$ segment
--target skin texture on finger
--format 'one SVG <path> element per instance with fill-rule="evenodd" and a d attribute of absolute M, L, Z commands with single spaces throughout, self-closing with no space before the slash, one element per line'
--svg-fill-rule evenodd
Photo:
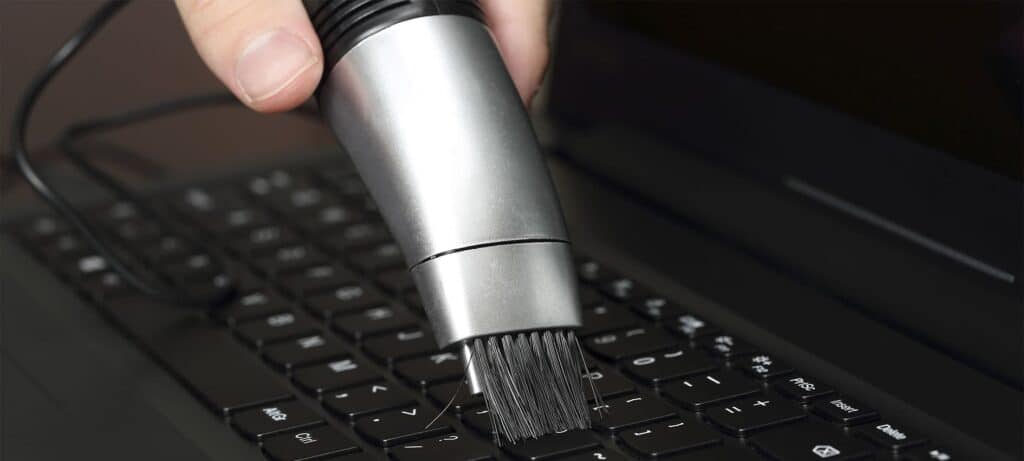
<path fill-rule="evenodd" d="M 312 95 L 323 73 L 323 57 L 319 41 L 300 0 L 176 0 L 176 4 L 189 34 L 201 57 L 215 75 L 248 106 L 262 112 L 274 112 L 288 110 L 300 105 Z"/>
<path fill-rule="evenodd" d="M 541 83 L 549 58 L 548 28 L 551 5 L 549 0 L 480 0 L 486 16 L 487 22 L 494 35 L 506 65 L 524 102 L 529 106 Z"/>

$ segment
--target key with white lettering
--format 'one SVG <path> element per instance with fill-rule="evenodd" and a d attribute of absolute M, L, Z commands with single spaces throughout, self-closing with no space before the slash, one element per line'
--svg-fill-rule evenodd
<path fill-rule="evenodd" d="M 854 425 L 870 421 L 878 418 L 878 413 L 872 409 L 855 400 L 845 397 L 835 397 L 819 401 L 813 405 L 812 410 L 816 413 L 831 421 L 846 425 Z"/>
<path fill-rule="evenodd" d="M 572 456 L 567 458 L 559 458 L 560 461 L 627 461 L 626 457 L 616 452 L 606 448 L 598 447 Z"/>
<path fill-rule="evenodd" d="M 826 425 L 817 423 L 800 423 L 774 429 L 753 437 L 750 442 L 760 451 L 773 459 L 785 461 L 819 461 L 823 459 L 831 461 L 847 461 L 873 458 L 871 447 L 863 442 L 846 436 L 840 431 Z"/>
<path fill-rule="evenodd" d="M 734 371 L 722 370 L 724 371 L 697 376 L 688 377 L 668 384 L 662 388 L 664 394 L 691 410 L 701 410 L 710 405 L 755 394 L 761 390 L 760 385 Z"/>
<path fill-rule="evenodd" d="M 412 328 L 382 335 L 368 339 L 363 343 L 363 348 L 370 357 L 377 361 L 391 366 L 395 361 L 406 358 L 433 353 L 437 353 L 437 343 L 432 333 L 424 328 Z"/>
<path fill-rule="evenodd" d="M 322 426 L 266 438 L 262 444 L 263 451 L 272 461 L 299 461 L 317 459 L 333 455 L 338 455 L 355 452 L 359 450 L 358 446 L 334 428 L 326 426 Z"/>
<path fill-rule="evenodd" d="M 290 371 L 295 368 L 315 363 L 322 362 L 348 355 L 348 351 L 341 341 L 333 337 L 320 334 L 316 334 L 265 347 L 264 354 L 266 360 L 280 370 Z"/>
<path fill-rule="evenodd" d="M 929 444 L 922 447 L 913 449 L 908 451 L 901 457 L 901 461 L 958 461 L 966 458 L 955 455 L 947 449 Z"/>
<path fill-rule="evenodd" d="M 274 314 L 263 318 L 242 323 L 236 330 L 237 335 L 250 345 L 256 347 L 263 347 L 264 345 L 288 339 L 318 333 L 315 325 L 305 317 L 292 312 L 284 312 L 279 314 Z"/>
<path fill-rule="evenodd" d="M 794 371 L 789 366 L 770 355 L 765 353 L 758 353 L 747 357 L 742 357 L 732 365 L 749 376 L 763 380 L 768 380 L 789 374 Z"/>
<path fill-rule="evenodd" d="M 804 410 L 798 406 L 784 399 L 766 396 L 757 396 L 735 402 L 727 403 L 723 406 L 710 408 L 706 412 L 708 419 L 729 433 L 739 436 L 745 436 L 752 432 L 787 423 L 797 421 L 806 417 Z"/>
<path fill-rule="evenodd" d="M 469 437 L 456 433 L 452 433 L 444 435 L 426 438 L 395 447 L 389 451 L 399 461 L 424 461 L 447 460 L 472 461 L 480 461 L 492 459 L 492 454 L 489 447 Z"/>
<path fill-rule="evenodd" d="M 321 364 L 297 369 L 293 374 L 296 383 L 307 392 L 319 394 L 366 383 L 380 378 L 362 362 L 354 358 L 340 358 L 323 364 Z"/>
<path fill-rule="evenodd" d="M 228 324 L 233 326 L 245 321 L 253 319 L 291 311 L 292 307 L 283 297 L 268 289 L 263 289 L 242 295 L 226 306 L 212 311 L 215 316 Z"/>
<path fill-rule="evenodd" d="M 321 424 L 322 420 L 317 414 L 300 402 L 294 401 L 287 401 L 274 404 L 270 404 L 236 413 L 231 418 L 231 424 L 244 436 L 250 439 L 259 439 L 269 435 L 313 425 Z"/>
<path fill-rule="evenodd" d="M 451 352 L 440 352 L 427 356 L 398 362 L 395 366 L 396 373 L 402 378 L 412 384 L 423 389 L 435 384 L 447 381 L 456 380 L 464 374 L 464 367 L 458 356 Z"/>
<path fill-rule="evenodd" d="M 385 305 L 380 305 L 355 314 L 336 317 L 333 323 L 333 328 L 353 340 L 362 340 L 371 336 L 414 327 L 418 323 L 418 319 L 404 307 Z"/>
<path fill-rule="evenodd" d="M 818 380 L 807 376 L 799 374 L 773 381 L 772 388 L 785 396 L 789 398 L 794 399 L 806 404 L 813 400 L 833 394 L 835 392 L 833 388 L 824 384 Z"/>
<path fill-rule="evenodd" d="M 654 351 L 671 347 L 675 344 L 675 340 L 661 330 L 651 327 L 638 327 L 630 329 L 597 335 L 587 338 L 584 342 L 584 346 L 594 354 L 604 359 L 614 361 L 647 353 Z"/>
<path fill-rule="evenodd" d="M 855 434 L 860 437 L 881 447 L 889 449 L 895 453 L 899 453 L 911 448 L 925 443 L 926 439 L 912 430 L 908 430 L 903 424 L 898 424 L 891 421 L 882 420 L 881 422 L 877 422 L 861 426 L 855 430 Z"/>
<path fill-rule="evenodd" d="M 627 373 L 649 384 L 657 384 L 674 379 L 716 370 L 718 366 L 707 354 L 702 351 L 679 347 L 637 357 L 620 362 Z"/>
<path fill-rule="evenodd" d="M 623 431 L 619 433 L 619 437 L 626 446 L 646 457 L 662 457 L 675 453 L 715 444 L 720 442 L 718 435 L 706 426 L 691 418 L 674 418 L 668 420 Z"/>
<path fill-rule="evenodd" d="M 388 447 L 404 444 L 415 440 L 447 434 L 453 431 L 445 417 L 441 417 L 429 427 L 426 426 L 437 416 L 437 410 L 419 406 L 414 406 L 363 417 L 356 420 L 356 430 L 373 443 L 379 446 Z"/>
<path fill-rule="evenodd" d="M 670 418 L 677 416 L 676 409 L 661 399 L 637 394 L 631 394 L 605 401 L 603 405 L 591 407 L 591 417 L 595 430 L 607 433 L 613 433 L 631 427 Z"/>
<path fill-rule="evenodd" d="M 589 368 L 589 375 L 584 374 L 584 393 L 593 401 L 591 383 L 602 398 L 606 399 L 634 391 L 636 386 L 629 380 L 617 372 L 610 369 L 605 369 L 597 367 Z"/>
<path fill-rule="evenodd" d="M 755 348 L 751 345 L 731 335 L 720 334 L 706 337 L 698 341 L 699 345 L 717 357 L 731 360 L 738 357 L 751 354 L 755 352 Z"/>
<path fill-rule="evenodd" d="M 331 412 L 349 420 L 368 414 L 389 410 L 414 404 L 416 402 L 408 392 L 388 382 L 378 382 L 358 387 L 344 389 L 328 393 L 323 396 L 323 403 Z"/>

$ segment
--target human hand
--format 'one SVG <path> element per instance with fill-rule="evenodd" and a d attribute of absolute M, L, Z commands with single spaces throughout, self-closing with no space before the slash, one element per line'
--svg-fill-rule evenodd
<path fill-rule="evenodd" d="M 275 112 L 289 110 L 301 104 L 311 96 L 324 72 L 322 48 L 301 0 L 175 0 L 189 34 L 201 57 L 216 76 L 245 104 L 259 112 Z M 528 106 L 540 84 L 548 59 L 547 27 L 550 8 L 550 0 L 480 0 L 488 23 L 517 89 Z"/>

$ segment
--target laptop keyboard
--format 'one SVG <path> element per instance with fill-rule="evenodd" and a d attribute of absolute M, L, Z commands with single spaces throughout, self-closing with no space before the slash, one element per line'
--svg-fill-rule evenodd
<path fill-rule="evenodd" d="M 597 260 L 577 254 L 585 321 L 580 331 L 594 388 L 604 402 L 593 407 L 593 430 L 557 434 L 515 444 L 495 445 L 484 401 L 459 386 L 464 371 L 456 353 L 438 349 L 402 257 L 361 182 L 350 169 L 332 166 L 309 171 L 280 169 L 238 180 L 230 180 L 176 191 L 153 202 L 171 225 L 143 219 L 129 203 L 103 204 L 91 213 L 127 254 L 184 289 L 215 291 L 224 280 L 206 250 L 186 242 L 199 241 L 226 251 L 241 270 L 240 296 L 223 308 L 206 314 L 161 305 L 134 292 L 60 220 L 45 215 L 15 224 L 15 231 L 27 248 L 118 324 L 242 437 L 256 443 L 271 460 L 474 460 L 497 459 L 616 460 L 648 458 L 690 460 L 847 460 L 862 459 L 959 460 L 924 437 L 814 377 L 735 336 Z"/>

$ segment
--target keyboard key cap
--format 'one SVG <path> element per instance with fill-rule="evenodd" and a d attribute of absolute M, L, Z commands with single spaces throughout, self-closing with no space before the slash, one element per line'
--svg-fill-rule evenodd
<path fill-rule="evenodd" d="M 344 285 L 335 289 L 330 294 L 317 295 L 308 299 L 306 305 L 313 314 L 321 318 L 328 319 L 333 315 L 343 313 L 348 313 L 386 304 L 386 300 L 380 293 L 364 284 L 358 283 Z"/>
<path fill-rule="evenodd" d="M 240 296 L 237 300 L 220 309 L 213 312 L 215 316 L 231 325 L 235 325 L 242 322 L 256 318 L 265 317 L 290 311 L 292 306 L 283 298 L 272 291 L 264 289 Z"/>
<path fill-rule="evenodd" d="M 612 280 L 602 285 L 601 290 L 604 294 L 615 300 L 622 302 L 630 302 L 641 295 L 644 290 L 637 285 L 632 279 L 621 277 Z"/>
<path fill-rule="evenodd" d="M 299 241 L 298 236 L 290 230 L 282 226 L 273 224 L 256 228 L 246 232 L 233 240 L 230 244 L 231 248 L 240 254 L 245 255 L 251 255 L 255 253 L 270 251 L 285 246 L 297 244 Z"/>
<path fill-rule="evenodd" d="M 310 321 L 291 312 L 285 312 L 268 316 L 262 319 L 245 322 L 239 325 L 235 333 L 251 346 L 259 348 L 270 343 L 312 334 L 317 332 L 316 326 Z"/>
<path fill-rule="evenodd" d="M 621 364 L 628 374 L 648 384 L 659 384 L 674 379 L 716 370 L 719 366 L 702 351 L 685 348 L 674 348 L 625 360 Z"/>
<path fill-rule="evenodd" d="M 634 384 L 617 372 L 596 367 L 590 369 L 589 377 L 592 381 L 602 399 L 606 399 L 631 392 L 635 390 Z M 584 374 L 584 393 L 592 399 L 591 392 L 590 383 Z"/>
<path fill-rule="evenodd" d="M 592 288 L 581 285 L 579 288 L 579 295 L 581 306 L 587 307 L 608 302 L 607 299 Z"/>
<path fill-rule="evenodd" d="M 757 396 L 720 407 L 713 407 L 706 411 L 707 418 L 732 435 L 745 436 L 752 432 L 802 419 L 807 416 L 799 406 L 785 400 L 762 396 Z"/>
<path fill-rule="evenodd" d="M 153 264 L 165 264 L 181 260 L 190 254 L 195 253 L 196 249 L 180 237 L 171 235 L 164 235 L 151 244 L 143 248 L 142 253 L 143 258 Z"/>
<path fill-rule="evenodd" d="M 409 406 L 415 404 L 415 400 L 406 391 L 386 382 L 381 382 L 337 391 L 323 395 L 325 407 L 333 413 L 350 421 L 364 415 Z"/>
<path fill-rule="evenodd" d="M 620 440 L 628 447 L 646 457 L 662 457 L 675 453 L 715 444 L 721 441 L 717 434 L 711 430 L 707 426 L 689 418 L 674 418 L 669 420 L 624 431 L 619 434 Z"/>
<path fill-rule="evenodd" d="M 737 446 L 713 446 L 698 449 L 693 451 L 689 451 L 677 457 L 673 456 L 666 459 L 682 461 L 762 461 L 765 459 L 758 455 L 751 449 L 738 448 Z"/>
<path fill-rule="evenodd" d="M 662 297 L 654 295 L 647 295 L 639 298 L 631 304 L 633 309 L 646 318 L 653 321 L 658 321 L 677 318 L 684 314 L 682 308 Z"/>
<path fill-rule="evenodd" d="M 368 250 L 353 254 L 350 257 L 351 262 L 355 268 L 365 273 L 373 273 L 392 268 L 399 268 L 404 266 L 404 260 L 397 243 L 388 242 L 374 247 Z"/>
<path fill-rule="evenodd" d="M 52 262 L 62 262 L 79 258 L 86 256 L 92 253 L 94 249 L 74 233 L 67 233 L 59 236 L 44 244 L 38 245 L 36 249 L 44 253 L 46 258 Z"/>
<path fill-rule="evenodd" d="M 286 215 L 299 215 L 311 213 L 323 207 L 338 204 L 339 198 L 328 192 L 316 186 L 303 186 L 284 191 L 268 194 L 265 198 L 267 205 L 279 213 Z"/>
<path fill-rule="evenodd" d="M 327 426 L 322 426 L 292 433 L 270 437 L 263 442 L 262 449 L 269 458 L 274 461 L 294 461 L 318 459 L 331 455 L 336 455 L 359 451 L 358 446 L 335 429 Z"/>
<path fill-rule="evenodd" d="M 632 327 L 640 323 L 640 318 L 635 315 L 624 307 L 607 303 L 601 303 L 593 306 L 583 308 L 583 325 L 577 332 L 578 337 L 584 337 L 593 335 Z"/>
<path fill-rule="evenodd" d="M 665 324 L 669 331 L 678 336 L 681 336 L 691 341 L 705 336 L 714 334 L 720 331 L 718 328 L 712 325 L 701 318 L 691 314 L 686 314 L 667 319 Z"/>
<path fill-rule="evenodd" d="M 296 401 L 286 401 L 239 412 L 231 417 L 231 424 L 245 437 L 255 440 L 273 434 L 323 423 L 318 415 L 303 404 Z"/>
<path fill-rule="evenodd" d="M 365 222 L 351 225 L 346 227 L 338 233 L 331 233 L 331 236 L 325 239 L 323 243 L 330 250 L 336 253 L 343 254 L 373 245 L 384 243 L 390 241 L 391 237 L 385 225 L 379 222 Z"/>
<path fill-rule="evenodd" d="M 208 232 L 221 236 L 236 234 L 261 226 L 265 226 L 271 224 L 272 218 L 267 212 L 248 205 L 234 208 L 227 210 L 222 214 L 213 214 L 206 218 L 199 221 L 199 224 L 205 228 Z"/>
<path fill-rule="evenodd" d="M 268 276 L 276 276 L 285 272 L 294 271 L 320 265 L 326 265 L 330 262 L 326 255 L 310 245 L 294 245 L 279 248 L 273 251 L 270 255 L 257 258 L 252 262 L 257 270 Z"/>
<path fill-rule="evenodd" d="M 113 224 L 110 228 L 111 233 L 123 241 L 136 245 L 149 243 L 156 240 L 165 233 L 158 224 L 154 222 L 139 219 L 128 221 L 120 221 Z"/>
<path fill-rule="evenodd" d="M 384 447 L 391 447 L 415 440 L 449 433 L 453 430 L 448 424 L 444 417 L 440 418 L 431 426 L 427 428 L 427 424 L 437 416 L 437 412 L 428 408 L 419 406 L 410 407 L 360 418 L 356 422 L 356 430 L 374 444 Z"/>
<path fill-rule="evenodd" d="M 378 275 L 376 279 L 381 286 L 388 292 L 394 295 L 400 294 L 410 290 L 415 289 L 415 284 L 411 275 L 407 269 L 396 269 L 384 272 Z"/>
<path fill-rule="evenodd" d="M 286 193 L 295 188 L 308 184 L 309 180 L 307 176 L 298 172 L 280 169 L 276 169 L 268 173 L 255 176 L 249 179 L 246 184 L 246 189 L 253 195 L 259 197 L 267 197 L 274 194 Z"/>
<path fill-rule="evenodd" d="M 606 448 L 600 447 L 592 448 L 566 458 L 559 458 L 560 461 L 628 461 L 625 456 Z"/>
<path fill-rule="evenodd" d="M 492 427 L 489 411 L 485 408 L 481 407 L 479 408 L 471 408 L 462 415 L 464 424 L 465 424 L 478 432 L 483 436 L 489 438 L 493 438 L 494 434 Z"/>
<path fill-rule="evenodd" d="M 463 376 L 465 369 L 460 359 L 456 354 L 449 352 L 441 352 L 429 356 L 400 361 L 395 366 L 395 371 L 400 377 L 413 385 L 424 389 L 430 386 L 444 381 L 455 380 Z"/>
<path fill-rule="evenodd" d="M 356 276 L 351 272 L 336 265 L 330 264 L 323 264 L 310 267 L 297 272 L 282 274 L 281 283 L 287 292 L 292 296 L 298 298 L 306 297 L 314 294 L 358 283 Z"/>
<path fill-rule="evenodd" d="M 814 423 L 801 423 L 768 431 L 752 438 L 751 442 L 756 449 L 774 459 L 785 461 L 817 461 L 823 459 L 843 461 L 873 458 L 871 447 L 863 442 L 846 436 L 841 432 L 825 425 Z"/>
<path fill-rule="evenodd" d="M 536 439 L 526 439 L 513 444 L 505 442 L 502 447 L 509 455 L 518 460 L 545 460 L 557 458 L 570 454 L 592 449 L 600 445 L 594 436 L 588 431 L 575 430 L 559 434 L 546 435 Z"/>
<path fill-rule="evenodd" d="M 355 209 L 346 205 L 335 203 L 324 207 L 317 210 L 309 216 L 300 220 L 298 225 L 306 232 L 312 234 L 318 234 L 330 231 L 339 227 L 355 223 L 361 217 L 362 213 Z"/>
<path fill-rule="evenodd" d="M 662 389 L 664 394 L 685 407 L 694 411 L 701 410 L 710 405 L 755 394 L 762 388 L 756 383 L 733 371 L 723 370 L 723 371 L 700 376 L 695 376 L 671 383 Z"/>
<path fill-rule="evenodd" d="M 755 379 L 768 380 L 777 378 L 792 373 L 794 370 L 784 363 L 765 353 L 759 353 L 748 357 L 741 357 L 733 366 L 740 370 L 745 374 Z"/>
<path fill-rule="evenodd" d="M 293 374 L 293 378 L 299 386 L 309 393 L 322 394 L 338 389 L 346 388 L 381 379 L 375 373 L 359 360 L 354 358 L 343 358 L 326 363 L 297 369 Z"/>
<path fill-rule="evenodd" d="M 661 399 L 636 394 L 632 394 L 605 401 L 603 405 L 592 407 L 591 416 L 594 430 L 609 433 L 614 433 L 629 427 L 650 423 L 677 416 L 676 409 Z"/>
<path fill-rule="evenodd" d="M 460 381 L 453 381 L 432 386 L 428 389 L 428 395 L 435 404 L 442 408 L 446 406 L 451 402 L 450 410 L 454 410 L 458 413 L 462 413 L 472 408 L 483 407 L 484 401 L 482 394 L 469 395 L 468 385 Z M 459 394 L 455 395 L 457 389 Z"/>
<path fill-rule="evenodd" d="M 671 337 L 659 330 L 646 327 L 639 327 L 631 329 L 591 337 L 584 340 L 585 347 L 596 355 L 607 360 L 616 361 L 622 359 L 672 347 L 675 342 Z"/>
<path fill-rule="evenodd" d="M 415 356 L 438 352 L 436 340 L 430 331 L 422 328 L 415 329 L 403 330 L 368 339 L 364 342 L 363 347 L 367 354 L 375 360 L 391 367 L 394 361 Z"/>
<path fill-rule="evenodd" d="M 883 420 L 883 421 L 861 426 L 855 430 L 855 434 L 863 439 L 867 440 L 876 445 L 894 452 L 903 452 L 910 448 L 926 443 L 927 439 L 911 430 L 908 430 L 904 425 L 894 423 L 890 421 Z"/>
<path fill-rule="evenodd" d="M 726 359 L 731 359 L 745 355 L 753 354 L 756 350 L 753 346 L 741 340 L 730 335 L 720 334 L 704 338 L 699 341 L 700 346 L 710 352 L 714 355 Z"/>
<path fill-rule="evenodd" d="M 585 259 L 578 263 L 577 268 L 580 278 L 586 282 L 591 283 L 601 283 L 617 276 L 606 267 L 600 263 L 593 260 Z"/>
<path fill-rule="evenodd" d="M 164 271 L 171 278 L 179 282 L 190 282 L 207 281 L 211 279 L 221 271 L 214 257 L 206 253 L 196 253 L 188 256 L 182 262 L 169 265 Z"/>
<path fill-rule="evenodd" d="M 957 456 L 947 449 L 929 444 L 923 447 L 910 450 L 903 454 L 900 460 L 903 461 L 956 461 L 969 458 Z"/>
<path fill-rule="evenodd" d="M 21 237 L 36 244 L 41 243 L 66 233 L 70 230 L 70 226 L 64 221 L 55 217 L 49 216 L 41 216 L 32 220 L 21 228 L 19 233 Z"/>
<path fill-rule="evenodd" d="M 878 418 L 878 413 L 872 409 L 865 406 L 856 400 L 845 397 L 837 397 L 819 401 L 812 406 L 812 411 L 830 421 L 836 422 L 846 426 L 864 423 Z"/>
<path fill-rule="evenodd" d="M 780 393 L 789 398 L 797 400 L 803 403 L 807 403 L 815 399 L 827 396 L 834 393 L 834 389 L 824 384 L 813 378 L 810 378 L 803 375 L 796 375 L 774 381 L 771 387 Z"/>
<path fill-rule="evenodd" d="M 464 461 L 481 461 L 493 459 L 490 447 L 469 437 L 453 433 L 450 434 L 432 437 L 398 446 L 391 449 L 391 454 L 399 461 L 430 461 L 441 460 Z"/>
<path fill-rule="evenodd" d="M 200 221 L 205 220 L 222 213 L 230 209 L 244 206 L 247 202 L 240 195 L 229 189 L 223 188 L 191 187 L 178 195 L 172 206 L 178 211 Z"/>
<path fill-rule="evenodd" d="M 340 341 L 332 337 L 316 334 L 277 344 L 266 347 L 264 353 L 266 360 L 278 369 L 290 371 L 295 368 L 311 364 L 323 362 L 348 355 L 348 350 Z"/>
<path fill-rule="evenodd" d="M 383 305 L 368 309 L 357 314 L 353 314 L 336 317 L 332 323 L 335 330 L 354 340 L 361 340 L 371 336 L 408 328 L 415 327 L 418 321 L 406 308 Z"/>
<path fill-rule="evenodd" d="M 100 274 L 93 275 L 86 278 L 79 283 L 82 289 L 98 302 L 108 301 L 117 297 L 138 294 L 138 292 L 135 288 L 128 285 L 118 272 L 108 271 Z"/>

